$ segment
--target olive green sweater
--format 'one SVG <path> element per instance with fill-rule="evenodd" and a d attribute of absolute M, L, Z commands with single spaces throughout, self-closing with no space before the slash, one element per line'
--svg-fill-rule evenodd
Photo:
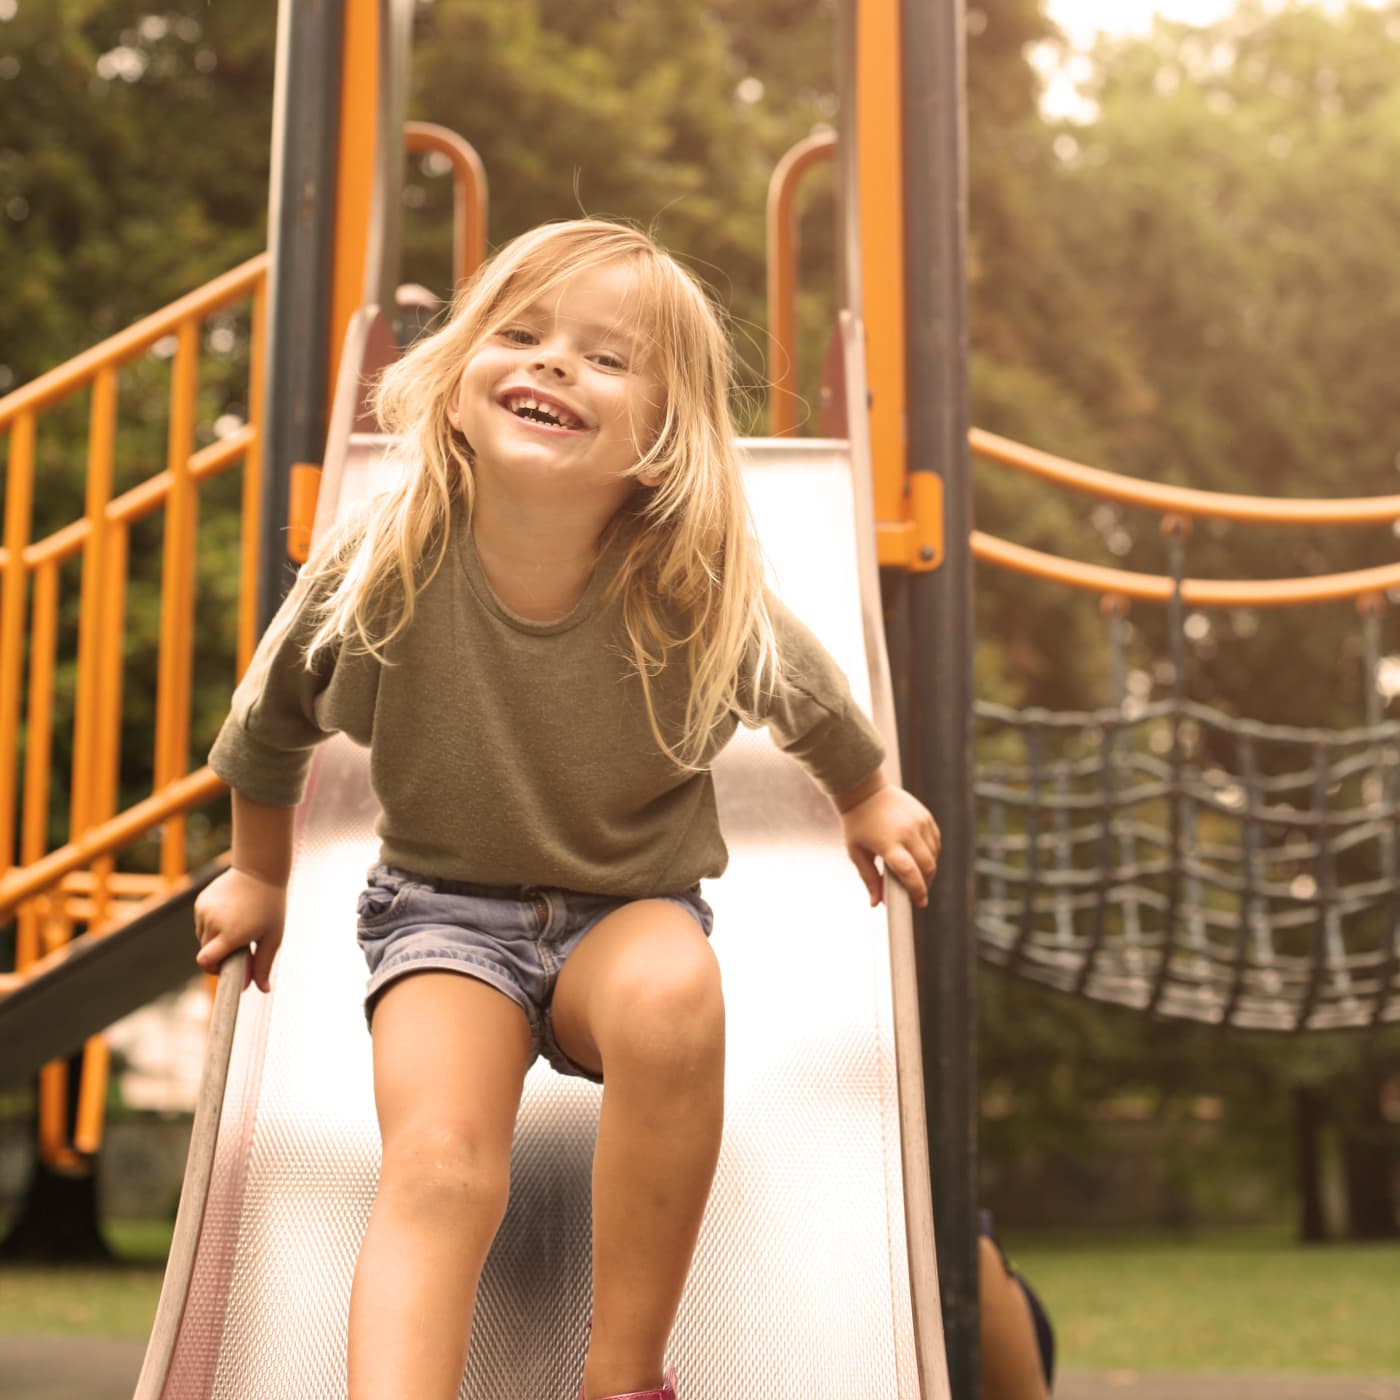
<path fill-rule="evenodd" d="M 308 669 L 304 650 L 315 630 L 314 607 L 332 584 L 301 581 L 290 593 L 259 646 L 210 754 L 212 768 L 232 787 L 260 803 L 286 807 L 300 802 L 313 746 L 338 731 L 370 749 L 371 781 L 383 810 L 376 827 L 383 861 L 419 873 L 493 884 L 536 885 L 629 897 L 675 891 L 722 872 L 727 862 L 710 773 L 686 771 L 662 754 L 652 734 L 618 606 L 603 599 L 617 562 L 604 558 L 574 610 L 554 622 L 529 621 L 503 607 L 486 579 L 465 519 L 457 519 L 444 564 L 417 596 L 413 622 L 386 647 L 386 664 L 348 644 L 322 652 Z M 800 760 L 829 794 L 849 790 L 871 776 L 884 758 L 880 738 L 850 696 L 844 677 L 815 638 L 781 604 L 769 599 L 785 677 L 761 716 L 782 748 Z M 666 666 L 652 684 L 664 734 L 684 708 L 684 666 Z M 711 757 L 727 742 L 738 722 L 732 714 L 714 733 Z"/>

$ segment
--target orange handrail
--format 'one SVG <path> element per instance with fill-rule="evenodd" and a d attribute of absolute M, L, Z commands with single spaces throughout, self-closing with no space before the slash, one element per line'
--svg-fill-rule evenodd
<path fill-rule="evenodd" d="M 831 159 L 837 147 L 835 135 L 821 132 L 794 145 L 779 161 L 769 181 L 766 212 L 768 348 L 767 352 L 769 429 L 772 436 L 793 436 L 797 429 L 798 382 L 796 316 L 797 264 L 797 231 L 796 210 L 798 185 L 807 171 L 817 164 Z"/>
<path fill-rule="evenodd" d="M 169 784 L 165 789 L 138 802 L 28 866 L 13 869 L 0 879 L 0 919 L 8 916 L 26 901 L 44 892 L 72 872 L 78 872 L 98 858 L 112 854 L 173 815 L 208 801 L 226 791 L 226 786 L 207 765 Z M 132 881 L 132 893 L 149 894 L 150 888 Z M 75 887 L 81 890 L 85 882 L 75 881 Z"/>
<path fill-rule="evenodd" d="M 238 655 L 240 670 L 253 649 L 267 257 L 264 253 L 0 399 L 0 434 L 9 438 L 4 536 L 0 562 L 0 917 L 16 916 L 16 976 L 68 942 L 79 924 L 93 931 L 110 925 L 135 899 L 168 885 L 186 872 L 183 811 L 223 789 L 208 769 L 188 777 L 197 495 L 200 482 L 243 463 Z M 165 514 L 159 665 L 156 683 L 155 778 L 151 797 L 117 817 L 126 582 L 131 523 L 163 507 Z M 113 499 L 120 369 L 167 337 L 174 339 L 165 467 Z M 36 442 L 41 414 L 85 392 L 88 396 L 88 449 L 84 514 L 39 540 L 31 540 Z M 195 450 L 201 333 L 209 318 L 234 304 L 251 301 L 247 423 L 217 443 Z M 46 1066 L 39 1076 L 39 1148 L 44 1161 L 58 1171 L 79 1170 L 100 1141 L 108 1059 L 105 1041 L 98 1035 L 86 1043 L 73 1138 L 67 1139 L 69 1085 L 65 1064 Z M 61 568 L 81 556 L 68 842 L 48 853 Z M 159 877 L 116 877 L 115 854 L 139 835 L 163 822 Z M 28 681 L 23 746 L 19 722 L 27 651 Z M 15 821 L 21 752 L 23 776 L 17 851 Z M 29 645 L 25 646 L 25 613 L 30 614 Z"/>
<path fill-rule="evenodd" d="M 445 157 L 451 164 L 454 176 L 453 259 L 453 290 L 485 259 L 488 190 L 486 172 L 479 155 L 469 142 L 448 128 L 430 123 L 413 121 L 405 125 L 406 148 L 410 153 L 431 152 Z"/>
<path fill-rule="evenodd" d="M 0 870 L 8 863 L 14 840 L 15 756 L 18 737 L 21 678 L 20 660 L 23 652 L 26 567 L 22 550 L 31 530 L 36 426 L 33 409 L 12 414 L 8 461 L 3 553 L 0 557 L 0 695 Z M 8 401 L 0 400 L 0 412 Z M 0 427 L 8 421 L 0 416 Z"/>
<path fill-rule="evenodd" d="M 0 430 L 7 428 L 20 414 L 37 413 L 84 386 L 105 366 L 119 367 L 170 334 L 189 318 L 203 319 L 211 313 L 244 299 L 265 280 L 270 255 L 263 252 L 61 365 L 0 398 Z"/>
<path fill-rule="evenodd" d="M 1400 495 L 1365 498 L 1317 499 L 1291 499 L 1258 497 L 1164 485 L 1083 465 L 976 428 L 969 433 L 969 444 L 974 454 L 1050 481 L 1109 500 L 1174 514 L 1287 525 L 1359 525 L 1388 523 L 1400 518 Z"/>
<path fill-rule="evenodd" d="M 115 709 L 110 700 L 121 662 L 118 600 L 123 586 L 127 533 L 131 522 L 166 504 L 169 510 L 162 592 L 162 662 L 158 685 L 157 790 L 182 774 L 188 729 L 188 682 L 183 680 L 177 652 L 190 650 L 189 606 L 192 602 L 194 491 L 199 482 L 239 461 L 245 462 L 243 579 L 250 578 L 256 563 L 256 512 L 262 348 L 267 257 L 264 253 L 0 400 L 0 433 L 9 428 L 10 445 L 0 624 L 0 871 L 12 866 L 25 602 L 30 577 L 35 578 L 35 624 L 43 622 L 48 592 L 57 588 L 57 566 L 81 552 L 84 559 L 74 735 L 73 836 L 104 815 L 116 792 L 107 770 L 115 754 Z M 165 470 L 110 500 L 118 368 L 172 333 L 178 338 L 171 389 L 169 438 Z M 41 540 L 30 543 L 35 433 L 39 413 L 91 386 L 86 514 Z M 193 439 L 200 326 L 215 312 L 252 297 L 254 343 L 250 349 L 249 421 L 229 437 L 196 452 Z M 52 629 L 45 625 L 34 632 L 35 666 L 31 667 L 27 767 L 36 779 L 48 768 L 49 688 L 42 670 L 44 652 L 52 652 Z M 244 588 L 240 616 L 240 651 L 251 650 L 253 600 L 251 589 Z M 43 822 L 26 783 L 30 830 L 42 841 Z M 176 840 L 168 837 L 162 866 L 167 878 L 177 872 Z M 26 866 L 34 860 L 33 834 L 23 855 Z"/>
<path fill-rule="evenodd" d="M 115 927 L 132 906 L 168 888 L 186 869 L 184 814 L 225 790 L 208 767 L 188 774 L 198 489 L 202 482 L 243 463 L 237 669 L 244 670 L 256 644 L 255 606 L 268 254 L 261 254 L 0 399 L 0 432 L 9 442 L 4 524 L 0 542 L 0 919 L 17 918 L 16 972 L 0 977 L 1 994 L 69 942 L 79 924 L 95 935 Z M 165 513 L 152 793 L 117 814 L 126 588 L 131 526 L 160 509 Z M 120 368 L 168 338 L 174 341 L 166 453 L 162 469 L 113 497 Z M 37 430 L 41 414 L 83 392 L 89 392 L 88 467 L 83 514 L 39 540 L 31 539 Z M 246 423 L 216 442 L 194 449 L 201 331 L 209 316 L 250 298 L 252 318 Z M 81 557 L 69 841 L 46 852 L 52 791 L 53 707 L 62 566 Z M 57 1170 L 78 1170 L 100 1140 L 107 1057 L 103 1039 L 87 1042 L 74 1140 L 67 1142 L 67 1067 L 48 1066 L 40 1075 L 40 1151 Z M 445 127 L 410 122 L 404 132 L 408 150 L 436 152 L 450 161 L 454 186 L 453 278 L 460 283 L 485 257 L 487 189 L 484 167 L 473 147 Z M 117 872 L 116 853 L 157 826 L 162 827 L 159 875 Z M 25 708 L 22 802 L 19 767 L 21 707 Z M 25 614 L 30 617 L 26 688 Z"/>
<path fill-rule="evenodd" d="M 1351 599 L 1383 597 L 1386 590 L 1400 586 L 1400 564 L 1336 574 L 1272 580 L 1223 580 L 1183 579 L 1180 596 L 1187 605 L 1201 608 L 1305 605 Z M 1105 597 L 1165 602 L 1172 598 L 1176 585 L 1171 578 L 1082 563 L 1021 546 L 974 529 L 970 537 L 975 558 L 1018 573 L 1060 583 Z"/>
<path fill-rule="evenodd" d="M 1400 495 L 1334 499 L 1267 498 L 1165 485 L 1090 467 L 973 427 L 968 445 L 975 456 L 1102 499 L 1174 515 L 1285 525 L 1361 526 L 1400 521 Z M 812 166 L 835 154 L 836 138 L 822 134 L 798 142 L 782 158 L 770 179 L 767 222 L 769 410 L 770 432 L 777 437 L 796 431 L 796 280 L 797 230 L 794 215 L 799 181 Z M 1400 565 L 1330 575 L 1277 580 L 1183 580 L 1182 601 L 1197 607 L 1283 606 L 1379 597 L 1400 584 Z M 1114 598 L 1167 601 L 1175 591 L 1173 579 L 1072 561 L 1021 546 L 980 531 L 971 532 L 974 557 L 995 566 Z M 899 563 L 882 552 L 881 563 Z"/>
<path fill-rule="evenodd" d="M 452 264 L 453 292 L 477 269 L 485 258 L 488 193 L 486 172 L 478 153 L 466 140 L 446 127 L 424 122 L 408 122 L 404 131 L 406 149 L 410 152 L 426 152 L 439 155 L 448 162 L 453 174 L 453 219 Z M 296 463 L 290 470 L 287 557 L 298 565 L 308 557 L 320 483 L 320 465 L 315 463 Z M 344 235 L 351 237 L 348 224 Z"/>

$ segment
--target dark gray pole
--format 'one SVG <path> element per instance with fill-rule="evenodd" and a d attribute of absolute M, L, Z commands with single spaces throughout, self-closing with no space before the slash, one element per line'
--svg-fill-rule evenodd
<path fill-rule="evenodd" d="M 320 462 L 325 440 L 328 397 L 329 332 L 342 57 L 342 5 L 339 0 L 280 0 L 269 212 L 270 277 L 258 601 L 259 631 L 265 628 L 294 577 L 285 552 L 290 468 L 296 462 Z"/>
<path fill-rule="evenodd" d="M 963 2 L 959 0 L 902 0 L 904 192 L 907 438 L 910 470 L 936 472 L 944 479 L 945 560 L 939 569 L 908 576 L 912 785 L 938 819 L 944 839 L 938 880 L 917 925 L 934 1215 L 951 1388 L 955 1400 L 976 1400 L 978 1393 L 977 1146 L 976 1037 L 973 912 L 974 828 L 972 730 L 972 638 L 965 244 L 967 219 Z"/>

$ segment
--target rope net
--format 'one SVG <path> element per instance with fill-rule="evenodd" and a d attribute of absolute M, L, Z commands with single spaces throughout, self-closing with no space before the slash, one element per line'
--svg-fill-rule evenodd
<path fill-rule="evenodd" d="M 983 764 L 979 781 L 978 928 L 986 960 L 1060 989 L 1162 1015 L 1263 1030 L 1351 1028 L 1400 1021 L 1400 884 L 1396 878 L 1396 773 L 1400 726 L 1392 722 L 1345 732 L 1296 729 L 1237 720 L 1202 705 L 1167 701 L 1146 706 L 1132 719 L 1118 709 L 1082 713 L 1017 711 L 984 702 L 977 707 L 980 734 L 1020 744 L 1021 761 Z M 1229 749 L 1236 755 L 1229 768 L 1198 758 Z"/>
<path fill-rule="evenodd" d="M 1170 607 L 1173 695 L 1150 704 L 1124 693 L 1121 618 L 1111 628 L 1117 705 L 1079 713 L 978 703 L 977 926 L 983 960 L 1058 989 L 1158 1015 L 1254 1030 L 1284 1031 L 1350 1029 L 1400 1022 L 1400 884 L 1396 873 L 1400 724 L 1382 720 L 1378 690 L 1379 632 L 1375 609 L 1365 616 L 1367 664 L 1372 678 L 1365 725 L 1349 730 L 1291 727 L 1238 718 L 1184 698 L 1180 558 L 1173 561 L 1178 591 Z"/>

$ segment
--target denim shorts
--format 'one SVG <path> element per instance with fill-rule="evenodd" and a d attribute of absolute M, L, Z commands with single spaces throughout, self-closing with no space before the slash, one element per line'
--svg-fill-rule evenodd
<path fill-rule="evenodd" d="M 558 975 L 567 957 L 604 917 L 632 902 L 633 898 L 586 894 L 552 888 L 484 885 L 416 874 L 380 863 L 371 867 L 357 906 L 357 937 L 370 973 L 365 999 L 365 1016 L 370 1022 L 378 996 L 399 976 L 430 970 L 455 971 L 490 984 L 519 1005 L 529 1018 L 534 1056 L 542 1054 L 559 1073 L 601 1081 L 601 1076 L 572 1062 L 557 1045 L 550 1018 L 550 1004 Z M 658 896 L 678 905 L 693 917 L 708 938 L 714 916 L 697 888 Z"/>

